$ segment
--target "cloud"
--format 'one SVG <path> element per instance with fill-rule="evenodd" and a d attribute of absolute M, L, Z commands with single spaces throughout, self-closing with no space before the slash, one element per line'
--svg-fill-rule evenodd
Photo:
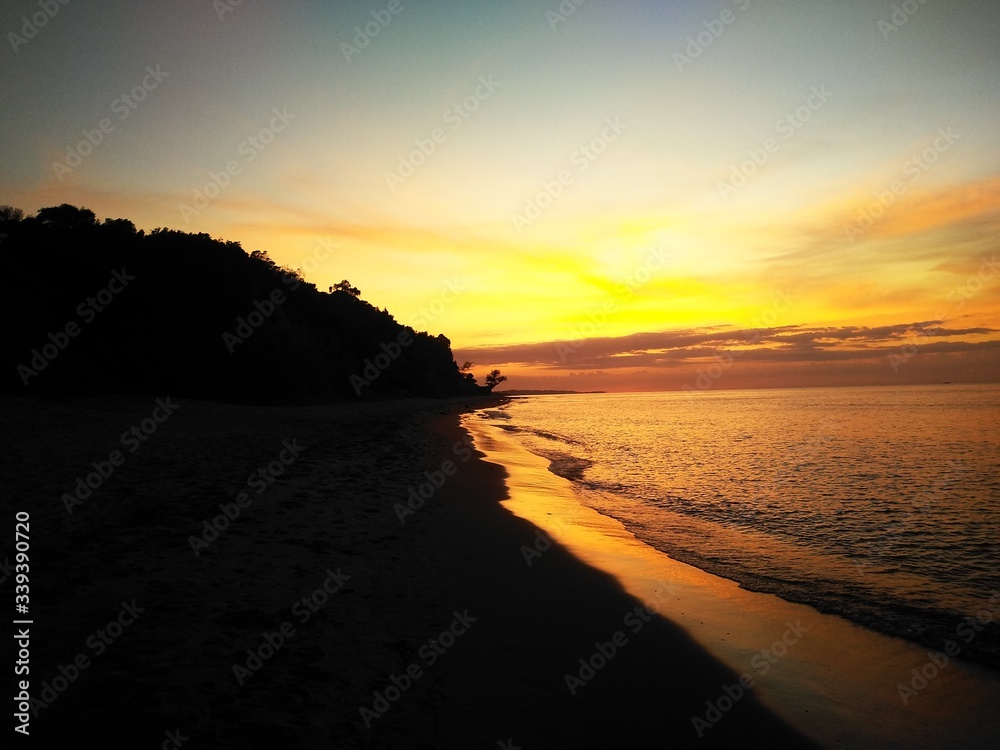
<path fill-rule="evenodd" d="M 982 230 L 995 229 L 1000 220 L 1000 179 L 993 178 L 985 180 L 957 185 L 926 195 L 916 196 L 894 210 L 887 211 L 884 221 L 875 223 L 872 228 L 873 234 L 888 237 L 910 237 L 938 230 L 959 230 L 959 234 L 966 235 L 974 228 Z"/>
<path fill-rule="evenodd" d="M 767 232 L 771 244 L 760 249 L 765 277 L 778 273 L 788 274 L 793 278 L 855 278 L 861 268 L 875 267 L 897 269 L 904 265 L 936 263 L 937 269 L 962 273 L 977 266 L 982 256 L 997 250 L 996 236 L 1000 227 L 1000 177 L 943 186 L 933 190 L 915 190 L 899 195 L 887 209 L 878 204 L 871 190 L 838 195 L 835 199 L 804 211 L 801 220 L 780 230 L 774 229 L 772 217 L 768 217 L 768 226 L 761 227 L 748 220 L 745 232 Z"/>
<path fill-rule="evenodd" d="M 792 325 L 758 329 L 704 328 L 638 333 L 620 337 L 602 337 L 569 341 L 552 341 L 494 347 L 473 347 L 456 350 L 456 358 L 486 364 L 531 366 L 549 370 L 581 370 L 665 367 L 700 363 L 727 350 L 740 351 L 740 360 L 799 363 L 857 360 L 883 357 L 902 346 L 915 345 L 926 351 L 953 353 L 1000 348 L 1000 339 L 974 341 L 953 339 L 957 337 L 981 338 L 1000 333 L 1000 329 L 983 327 L 946 328 L 939 319 L 876 327 L 851 326 L 811 327 Z"/>

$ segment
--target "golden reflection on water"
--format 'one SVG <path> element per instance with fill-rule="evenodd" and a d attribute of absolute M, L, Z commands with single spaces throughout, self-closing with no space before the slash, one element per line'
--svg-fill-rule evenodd
<path fill-rule="evenodd" d="M 953 663 L 940 673 L 926 692 L 903 706 L 897 686 L 928 660 L 926 650 L 905 641 L 877 634 L 834 616 L 824 615 L 807 606 L 786 602 L 775 596 L 745 591 L 732 582 L 674 560 L 637 539 L 621 523 L 579 502 L 569 481 L 550 473 L 546 460 L 527 451 L 513 435 L 473 414 L 463 416 L 463 425 L 472 435 L 477 449 L 507 470 L 509 498 L 502 504 L 518 516 L 529 520 L 543 532 L 535 550 L 521 548 L 528 565 L 544 565 L 544 545 L 550 540 L 563 546 L 584 562 L 615 576 L 626 590 L 686 631 L 737 674 L 753 676 L 757 696 L 781 717 L 829 747 L 927 748 L 952 746 L 993 748 L 1000 731 L 1000 720 L 995 709 L 1000 703 L 1000 674 L 972 665 Z M 789 646 L 790 625 L 802 634 Z"/>

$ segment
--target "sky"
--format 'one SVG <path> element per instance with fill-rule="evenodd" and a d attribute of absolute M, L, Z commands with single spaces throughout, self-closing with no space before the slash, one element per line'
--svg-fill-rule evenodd
<path fill-rule="evenodd" d="M 0 13 L 0 201 L 28 212 L 67 202 L 148 230 L 163 226 L 240 242 L 247 251 L 262 249 L 324 290 L 345 278 L 402 323 L 450 338 L 459 364 L 470 360 L 479 379 L 495 366 L 509 376 L 509 387 L 616 391 L 1000 381 L 1000 5 L 988 0 L 720 0 L 362 1 L 176 0 L 10 0 Z"/>

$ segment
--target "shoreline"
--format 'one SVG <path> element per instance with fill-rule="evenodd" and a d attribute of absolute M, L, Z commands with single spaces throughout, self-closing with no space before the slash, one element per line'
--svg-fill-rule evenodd
<path fill-rule="evenodd" d="M 789 747 L 813 747 L 812 743 L 781 723 L 748 694 L 713 731 L 697 735 L 691 721 L 701 707 L 698 691 L 737 678 L 673 623 L 655 614 L 656 591 L 646 597 L 625 591 L 612 575 L 583 562 L 557 543 L 547 547 L 539 540 L 544 529 L 511 513 L 504 498 L 509 496 L 508 469 L 482 457 L 448 488 L 445 509 L 454 513 L 450 521 L 434 523 L 436 533 L 462 533 L 468 562 L 488 549 L 482 568 L 466 572 L 484 608 L 497 622 L 489 640 L 496 671 L 515 669 L 516 704 L 507 687 L 508 708 L 519 720 L 520 731 L 512 735 L 515 746 L 550 747 L 625 745 L 657 735 L 674 747 L 730 747 L 754 733 Z M 469 430 L 447 419 L 434 424 L 435 429 L 456 437 Z M 474 505 L 468 501 L 482 490 L 483 480 L 492 476 L 493 490 Z M 614 654 L 590 674 L 581 661 L 600 664 L 597 653 L 609 654 L 613 645 Z M 536 623 L 524 622 L 524 608 L 536 611 Z M 477 452 L 482 453 L 478 435 L 473 434 Z"/>
<path fill-rule="evenodd" d="M 947 664 L 926 666 L 930 658 L 926 649 L 905 640 L 879 634 L 835 616 L 772 595 L 744 590 L 735 583 L 675 560 L 636 538 L 619 522 L 581 503 L 572 482 L 549 471 L 547 460 L 529 452 L 507 430 L 469 415 L 463 418 L 489 457 L 508 468 L 513 498 L 503 503 L 512 511 L 542 527 L 548 537 L 566 547 L 590 565 L 613 573 L 626 589 L 639 596 L 649 596 L 652 586 L 668 589 L 671 595 L 658 601 L 660 611 L 731 668 L 754 680 L 753 690 L 785 720 L 826 747 L 934 748 L 941 747 L 991 747 L 1000 733 L 1000 721 L 988 718 L 1000 697 L 1000 675 L 981 665 L 949 659 Z M 910 668 L 926 669 L 930 682 L 911 674 Z M 912 677 L 918 689 L 899 691 Z"/>
<path fill-rule="evenodd" d="M 633 744 L 655 736 L 671 747 L 730 747 L 752 734 L 788 747 L 814 747 L 748 694 L 700 739 L 690 720 L 704 708 L 704 695 L 739 678 L 673 623 L 646 610 L 647 601 L 626 592 L 617 581 L 554 544 L 538 564 L 527 566 L 521 547 L 536 544 L 539 530 L 501 505 L 507 494 L 506 471 L 472 451 L 457 414 L 489 404 L 467 400 L 309 407 L 246 407 L 205 402 L 182 402 L 72 514 L 59 499 L 89 467 L 123 447 L 119 435 L 150 416 L 153 400 L 122 398 L 72 401 L 0 399 L 5 425 L 8 490 L 32 519 L 32 616 L 31 695 L 48 699 L 31 719 L 31 736 L 42 743 L 93 737 L 121 746 L 161 745 L 168 731 L 181 734 L 186 748 L 497 747 L 500 742 L 526 748 Z M 400 514 L 398 506 L 413 501 L 413 514 Z"/>

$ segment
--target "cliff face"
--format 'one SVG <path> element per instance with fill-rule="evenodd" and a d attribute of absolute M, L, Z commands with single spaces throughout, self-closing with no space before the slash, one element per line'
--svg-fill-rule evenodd
<path fill-rule="evenodd" d="M 0 389 L 8 393 L 85 395 L 108 394 L 164 394 L 231 401 L 298 402 L 420 396 L 443 397 L 484 392 L 459 372 L 447 338 L 414 331 L 348 291 L 322 292 L 260 253 L 249 255 L 237 244 L 174 231 L 136 232 L 130 222 L 118 220 L 99 224 L 69 212 L 46 221 L 44 208 L 37 218 L 0 222 L 0 262 L 0 305 L 5 323 L 0 332 Z"/>

